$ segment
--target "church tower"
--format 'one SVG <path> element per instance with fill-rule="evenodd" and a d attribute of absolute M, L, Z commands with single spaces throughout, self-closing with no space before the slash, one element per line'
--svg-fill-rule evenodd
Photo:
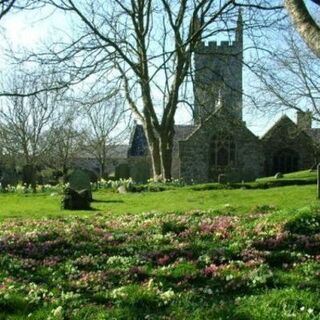
<path fill-rule="evenodd" d="M 235 35 L 235 41 L 222 41 L 219 45 L 215 40 L 207 44 L 200 42 L 194 55 L 195 72 L 194 91 L 194 117 L 195 123 L 200 123 L 204 120 L 219 107 L 227 108 L 237 119 L 242 120 L 242 71 L 243 49 L 243 23 L 241 11 L 239 11 Z"/>

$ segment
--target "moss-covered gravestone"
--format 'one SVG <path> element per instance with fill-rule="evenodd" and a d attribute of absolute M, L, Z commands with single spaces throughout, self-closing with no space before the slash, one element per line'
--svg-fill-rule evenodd
<path fill-rule="evenodd" d="M 89 210 L 90 206 L 89 193 L 87 189 L 84 189 L 78 192 L 69 187 L 67 188 L 66 188 L 64 192 L 64 196 L 61 203 L 63 209 L 72 210 Z"/>
<path fill-rule="evenodd" d="M 88 190 L 90 196 L 90 200 L 92 200 L 92 194 L 91 187 L 90 178 L 87 172 L 80 169 L 74 169 L 69 176 L 68 180 L 69 182 L 69 187 L 74 190 L 79 192 L 80 191 L 84 190 Z"/>
<path fill-rule="evenodd" d="M 90 203 L 92 200 L 92 194 L 90 180 L 88 173 L 80 169 L 76 169 L 69 175 L 68 179 L 69 183 L 69 187 L 64 191 L 64 197 L 62 201 L 62 205 L 63 209 L 76 210 L 86 210 L 90 208 Z"/>
<path fill-rule="evenodd" d="M 150 177 L 150 166 L 147 162 L 142 160 L 143 161 L 139 161 L 135 162 L 133 166 L 131 166 L 130 171 L 130 175 L 132 179 L 136 182 L 141 183 L 146 183 Z"/>
<path fill-rule="evenodd" d="M 32 188 L 35 188 L 36 184 L 36 171 L 33 165 L 24 165 L 22 169 L 22 182 L 28 186 L 32 186 Z"/>
<path fill-rule="evenodd" d="M 15 171 L 11 170 L 7 170 L 2 172 L 0 180 L 1 184 L 1 188 L 4 189 L 8 187 L 8 185 L 14 186 L 18 183 L 19 179 L 19 178 Z"/>

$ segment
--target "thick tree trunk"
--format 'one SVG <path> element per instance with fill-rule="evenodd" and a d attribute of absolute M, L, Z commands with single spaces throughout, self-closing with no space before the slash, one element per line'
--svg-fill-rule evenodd
<path fill-rule="evenodd" d="M 68 177 L 68 169 L 66 164 L 63 164 L 62 171 L 62 176 L 63 184 L 67 183 Z"/>
<path fill-rule="evenodd" d="M 163 179 L 167 180 L 171 180 L 172 176 L 171 167 L 172 169 L 172 159 L 173 145 L 173 141 L 174 133 L 173 128 L 171 128 L 163 131 L 161 138 L 160 145 L 161 146 L 160 151 L 161 164 L 162 174 Z"/>
<path fill-rule="evenodd" d="M 154 141 L 151 145 L 149 142 L 149 145 L 151 160 L 152 165 L 153 177 L 156 180 L 161 179 L 162 177 L 161 163 L 160 154 L 159 142 L 158 141 Z"/>
<path fill-rule="evenodd" d="M 320 58 L 320 29 L 310 14 L 303 0 L 284 0 L 285 6 L 291 16 L 296 29 L 299 33 L 307 45 L 314 53 L 316 55 Z"/>

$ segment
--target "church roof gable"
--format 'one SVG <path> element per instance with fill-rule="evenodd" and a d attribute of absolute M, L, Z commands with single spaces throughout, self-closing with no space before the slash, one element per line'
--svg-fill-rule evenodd
<path fill-rule="evenodd" d="M 299 128 L 288 116 L 284 115 L 280 117 L 280 119 L 276 121 L 274 125 L 262 136 L 261 140 L 265 141 L 270 139 L 276 135 L 282 130 L 286 130 L 287 132 L 292 131 L 290 137 L 294 133 L 295 137 L 299 134 L 304 134 L 302 135 L 309 136 L 303 130 L 299 129 Z"/>

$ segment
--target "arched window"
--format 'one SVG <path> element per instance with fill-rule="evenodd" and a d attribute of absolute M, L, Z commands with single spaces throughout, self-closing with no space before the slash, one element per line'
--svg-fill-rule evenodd
<path fill-rule="evenodd" d="M 216 167 L 223 168 L 229 166 L 234 166 L 236 161 L 236 145 L 234 141 L 231 137 L 228 137 L 218 138 L 214 136 L 211 141 L 210 150 L 210 167 Z"/>
<path fill-rule="evenodd" d="M 297 171 L 299 168 L 298 164 L 299 158 L 298 154 L 294 151 L 288 148 L 284 148 L 276 152 L 273 156 L 273 172 L 276 173 L 278 172 L 285 173 Z"/>

